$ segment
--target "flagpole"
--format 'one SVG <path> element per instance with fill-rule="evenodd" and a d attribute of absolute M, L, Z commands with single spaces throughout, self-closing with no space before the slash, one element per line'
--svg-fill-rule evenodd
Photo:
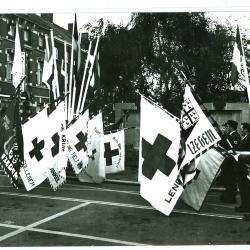
<path fill-rule="evenodd" d="M 64 42 L 64 80 L 65 78 L 64 85 L 64 94 L 65 96 L 68 91 L 67 86 L 68 77 L 67 76 L 67 60 L 68 62 L 67 53 L 67 45 L 65 40 Z M 65 116 L 66 114 L 65 120 L 68 121 L 68 114 L 67 110 L 68 104 L 68 96 L 66 96 L 65 101 Z"/>
<path fill-rule="evenodd" d="M 71 119 L 75 118 L 74 117 L 75 102 L 76 92 L 76 80 L 74 77 L 73 91 L 72 103 L 71 112 Z"/>
<path fill-rule="evenodd" d="M 80 111 L 81 103 L 83 92 L 84 87 L 85 83 L 86 74 L 88 66 L 89 61 L 90 53 L 92 46 L 92 40 L 89 45 L 87 57 L 85 65 L 84 72 L 83 76 L 82 81 L 80 92 L 77 108 L 76 114 L 79 114 Z"/>
<path fill-rule="evenodd" d="M 87 81 L 86 83 L 86 87 L 84 92 L 83 101 L 82 100 L 80 111 L 83 110 L 87 94 L 88 89 L 90 82 L 90 81 L 92 74 L 94 63 L 92 63 L 90 68 Z M 98 36 L 95 48 L 94 54 L 93 58 L 94 56 L 94 61 L 97 53 L 97 51 L 98 47 L 100 38 L 100 36 Z"/>
<path fill-rule="evenodd" d="M 75 26 L 75 21 L 73 25 L 72 36 L 71 51 L 71 56 L 70 67 L 70 71 L 69 86 L 69 95 L 68 110 L 68 117 L 70 120 L 71 111 L 71 107 L 72 91 L 72 83 L 73 67 L 73 57 L 74 51 L 73 47 L 74 43 L 73 34 Z"/>

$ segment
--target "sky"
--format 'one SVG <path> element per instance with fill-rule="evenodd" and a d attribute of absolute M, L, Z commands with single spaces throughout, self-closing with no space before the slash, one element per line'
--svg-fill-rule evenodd
<path fill-rule="evenodd" d="M 100 18 L 102 18 L 111 22 L 117 25 L 122 23 L 124 26 L 129 22 L 131 17 L 131 13 L 129 12 L 101 12 L 89 12 L 87 13 L 77 13 L 77 21 L 78 29 L 80 29 L 83 25 L 88 23 L 89 21 L 91 24 L 95 24 Z M 65 28 L 66 30 L 68 27 L 68 23 L 73 23 L 74 21 L 74 13 L 68 14 L 70 13 L 65 14 L 55 13 L 54 16 L 54 22 L 59 25 Z"/>

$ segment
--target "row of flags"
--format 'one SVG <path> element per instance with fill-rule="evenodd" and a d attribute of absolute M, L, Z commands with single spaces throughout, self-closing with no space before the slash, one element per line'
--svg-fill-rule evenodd
<path fill-rule="evenodd" d="M 198 175 L 202 176 L 203 168 L 197 167 L 205 164 L 201 162 L 201 158 L 205 152 L 211 152 L 210 149 L 221 140 L 219 135 L 203 112 L 192 94 L 190 87 L 188 85 L 185 87 L 184 100 L 181 115 L 181 119 L 179 119 L 160 107 L 143 97 L 141 99 L 141 116 L 139 164 L 139 170 L 138 179 L 140 183 L 140 193 L 143 198 L 147 200 L 158 210 L 167 215 L 169 215 L 183 192 L 185 193 L 184 197 L 193 196 L 193 192 L 188 190 L 184 192 L 185 187 L 195 178 L 197 179 Z M 215 170 L 210 180 L 212 181 L 218 172 Z M 210 182 L 207 191 L 208 191 L 212 182 Z M 153 119 L 154 123 L 151 122 Z M 211 170 L 209 173 L 212 174 Z"/>
<path fill-rule="evenodd" d="M 64 109 L 65 104 L 62 100 L 52 112 L 48 106 L 23 124 L 17 118 L 19 117 L 18 102 L 18 98 L 14 98 L 0 122 L 1 142 L 0 162 L 1 166 L 9 176 L 14 186 L 18 185 L 18 178 L 21 178 L 27 191 L 31 190 L 41 184 L 44 180 L 48 180 L 54 191 L 66 181 L 66 169 L 68 165 L 68 161 L 81 182 L 88 182 L 101 183 L 106 177 L 106 173 L 116 173 L 124 170 L 125 149 L 124 136 L 124 130 L 104 134 L 103 127 L 102 112 L 90 118 L 88 109 L 69 127 L 66 127 Z"/>
<path fill-rule="evenodd" d="M 4 116 L 0 119 L 1 139 L 0 137 L 1 147 L 0 155 L 1 157 L 1 165 L 10 178 L 14 186 L 18 187 L 18 179 L 21 179 L 28 191 L 40 185 L 46 178 L 54 190 L 56 189 L 66 181 L 66 169 L 69 163 L 80 181 L 101 183 L 106 177 L 106 173 L 115 173 L 124 170 L 124 131 L 118 131 L 114 133 L 104 134 L 103 127 L 102 113 L 90 118 L 89 110 L 84 111 L 88 88 L 99 84 L 100 73 L 98 48 L 100 37 L 97 37 L 96 43 L 90 42 L 83 75 L 81 75 L 81 34 L 78 33 L 76 15 L 75 18 L 72 35 L 72 45 L 69 75 L 67 73 L 67 66 L 69 58 L 67 58 L 67 45 L 65 41 L 64 46 L 64 59 L 61 63 L 61 73 L 64 77 L 64 95 L 58 80 L 58 69 L 57 64 L 53 30 L 50 30 L 50 35 L 45 37 L 45 53 L 42 80 L 49 90 L 49 95 L 50 103 L 34 116 L 25 121 L 21 124 L 20 120 L 17 122 L 15 117 L 19 117 L 19 98 L 15 96 L 9 106 Z M 12 69 L 13 84 L 16 88 L 17 95 L 21 94 L 19 86 L 24 74 L 21 64 L 21 57 L 22 53 L 20 43 L 18 21 L 16 28 L 14 64 Z M 25 143 L 22 145 L 15 141 L 18 134 Z M 18 154 L 13 150 L 14 146 L 17 150 L 21 150 L 19 159 Z"/>
<path fill-rule="evenodd" d="M 102 112 L 90 117 L 89 109 L 84 109 L 88 88 L 98 83 L 100 75 L 98 48 L 100 37 L 98 37 L 94 47 L 90 42 L 83 75 L 80 75 L 81 55 L 81 33 L 78 35 L 76 16 L 72 34 L 72 42 L 70 76 L 67 76 L 67 44 L 63 43 L 65 55 L 61 71 L 64 76 L 64 98 L 57 103 L 60 94 L 53 31 L 50 31 L 50 39 L 46 36 L 46 49 L 42 81 L 44 82 L 50 91 L 50 104 L 31 118 L 21 124 L 19 113 L 20 90 L 19 86 L 24 74 L 18 62 L 23 61 L 17 25 L 15 44 L 16 48 L 12 72 L 14 85 L 17 89 L 16 93 L 6 112 L 0 120 L 0 163 L 2 167 L 14 186 L 18 186 L 18 179 L 21 178 L 27 191 L 32 190 L 47 179 L 54 191 L 66 181 L 66 170 L 69 163 L 81 182 L 89 182 L 100 183 L 105 180 L 106 174 L 124 171 L 125 151 L 124 129 L 113 133 L 105 134 L 103 128 Z M 225 155 L 214 146 L 222 139 L 207 118 L 196 101 L 188 84 L 185 88 L 183 105 L 180 119 L 158 106 L 150 100 L 141 95 L 141 109 L 139 163 L 138 179 L 140 183 L 140 195 L 165 215 L 169 215 L 179 199 L 196 209 L 200 209 L 211 185 L 218 172 Z M 234 48 L 232 76 L 234 83 L 238 82 L 237 77 L 242 72 L 240 66 L 243 66 L 245 85 L 249 92 L 249 84 L 241 41 L 239 29 L 237 28 L 236 44 Z"/>

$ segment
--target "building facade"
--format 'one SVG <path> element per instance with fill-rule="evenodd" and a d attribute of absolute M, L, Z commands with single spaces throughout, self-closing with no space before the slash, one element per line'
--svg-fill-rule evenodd
<path fill-rule="evenodd" d="M 53 29 L 58 73 L 60 92 L 61 96 L 64 92 L 64 79 L 61 73 L 61 69 L 64 58 L 64 41 L 66 41 L 67 47 L 67 52 L 68 64 L 67 71 L 69 77 L 71 45 L 71 35 L 73 25 L 69 25 L 69 31 L 53 23 L 53 14 L 45 13 L 40 16 L 35 14 L 1 14 L 0 17 L 0 111 L 6 108 L 15 90 L 12 83 L 12 77 L 11 73 L 14 56 L 15 43 L 16 23 L 18 22 L 21 47 L 22 52 L 24 52 L 24 70 L 26 77 L 24 84 L 24 90 L 22 94 L 22 98 L 21 113 L 23 118 L 35 113 L 41 109 L 49 100 L 49 91 L 44 83 L 42 83 L 42 75 L 45 52 L 45 37 L 46 35 L 50 36 L 50 30 Z"/>

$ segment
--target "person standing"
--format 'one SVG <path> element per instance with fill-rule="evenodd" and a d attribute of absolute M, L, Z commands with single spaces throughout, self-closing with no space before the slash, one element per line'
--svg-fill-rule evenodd
<path fill-rule="evenodd" d="M 238 158 L 238 161 L 236 166 L 237 180 L 239 186 L 239 190 L 241 199 L 241 204 L 240 206 L 235 208 L 236 213 L 237 212 L 250 212 L 250 182 L 248 178 L 249 173 L 248 168 L 248 166 L 244 163 L 250 163 L 249 158 L 249 156 L 243 156 L 241 154 Z M 246 151 L 250 152 L 250 124 L 248 123 L 242 123 L 241 127 L 241 131 L 242 139 L 240 143 L 234 150 L 242 152 Z"/>
<path fill-rule="evenodd" d="M 220 201 L 226 203 L 236 203 L 237 183 L 236 179 L 235 164 L 236 164 L 235 160 L 233 156 L 230 156 L 226 157 L 221 166 L 221 180 L 226 189 L 222 194 L 220 198 Z M 228 120 L 226 124 L 225 123 L 226 133 L 226 137 L 230 143 L 233 149 L 235 149 L 239 144 L 241 140 L 240 134 L 237 131 L 238 124 L 236 121 L 232 120 Z M 225 149 L 230 150 L 231 148 L 228 144 L 227 146 L 226 144 Z"/>

